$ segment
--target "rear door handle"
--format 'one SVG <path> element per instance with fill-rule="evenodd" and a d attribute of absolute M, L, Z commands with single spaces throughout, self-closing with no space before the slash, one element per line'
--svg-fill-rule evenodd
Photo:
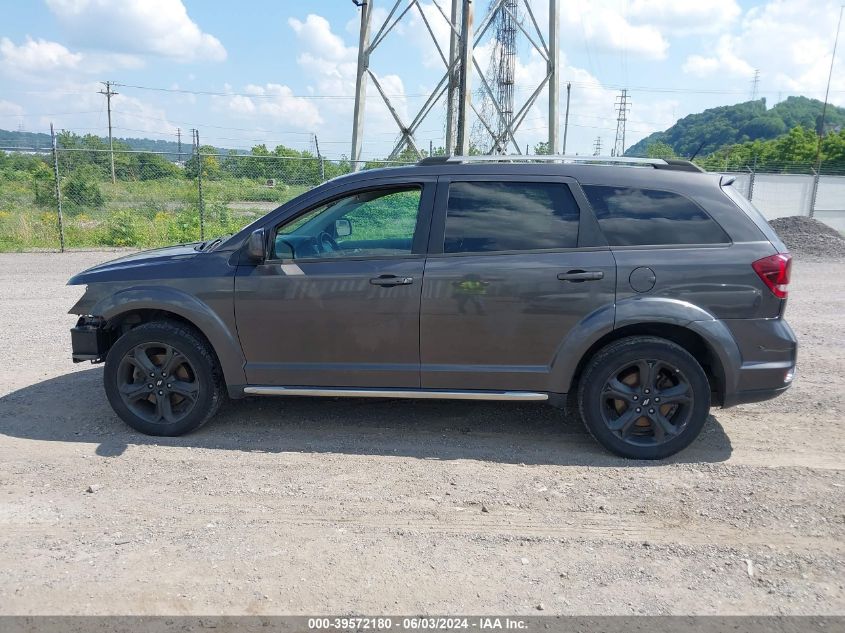
<path fill-rule="evenodd" d="M 570 270 L 565 273 L 561 273 L 557 275 L 557 279 L 563 281 L 582 282 L 584 281 L 599 280 L 603 279 L 604 275 L 603 271 Z"/>
<path fill-rule="evenodd" d="M 402 285 L 409 285 L 413 283 L 413 277 L 402 277 L 394 275 L 388 275 L 386 274 L 369 280 L 369 284 L 385 287 L 390 287 Z"/>

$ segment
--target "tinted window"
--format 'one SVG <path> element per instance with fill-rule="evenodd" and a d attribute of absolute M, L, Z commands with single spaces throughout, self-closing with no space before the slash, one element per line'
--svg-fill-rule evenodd
<path fill-rule="evenodd" d="M 686 197 L 666 191 L 588 185 L 583 187 L 605 235 L 612 246 L 726 243 L 730 241 L 722 228 L 699 207 Z"/>
<path fill-rule="evenodd" d="M 316 208 L 277 228 L 273 255 L 278 258 L 289 258 L 292 254 L 294 259 L 405 255 L 411 254 L 413 238 L 420 204 L 421 190 L 417 187 L 403 189 L 373 190 L 356 193 Z"/>
<path fill-rule="evenodd" d="M 571 248 L 577 246 L 579 210 L 568 186 L 561 184 L 504 182 L 452 182 L 450 186 L 445 230 L 444 253 Z"/>

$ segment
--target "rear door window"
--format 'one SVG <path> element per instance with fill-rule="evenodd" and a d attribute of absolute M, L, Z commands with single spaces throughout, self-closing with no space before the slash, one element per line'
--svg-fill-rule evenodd
<path fill-rule="evenodd" d="M 580 210 L 568 186 L 560 183 L 482 181 L 454 181 L 450 184 L 445 228 L 444 253 L 476 253 L 506 251 L 524 251 L 573 248 L 577 246 Z"/>
<path fill-rule="evenodd" d="M 722 228 L 699 206 L 684 196 L 667 191 L 647 189 L 584 185 L 583 189 L 593 209 L 602 230 L 611 246 L 656 245 L 713 244 L 730 243 L 730 239 Z"/>

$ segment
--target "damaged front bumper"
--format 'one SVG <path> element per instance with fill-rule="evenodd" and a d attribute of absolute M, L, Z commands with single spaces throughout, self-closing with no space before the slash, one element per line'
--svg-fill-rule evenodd
<path fill-rule="evenodd" d="M 72 357 L 74 363 L 86 361 L 102 362 L 109 348 L 109 333 L 104 327 L 105 323 L 102 318 L 86 315 L 80 316 L 75 327 L 71 329 Z"/>

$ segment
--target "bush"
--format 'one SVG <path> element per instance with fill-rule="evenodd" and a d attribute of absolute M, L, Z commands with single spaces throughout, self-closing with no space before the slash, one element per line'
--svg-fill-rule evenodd
<path fill-rule="evenodd" d="M 101 208 L 105 202 L 104 198 L 97 181 L 90 169 L 81 168 L 74 171 L 68 178 L 62 186 L 62 193 L 65 199 L 70 206 L 89 207 Z"/>
<path fill-rule="evenodd" d="M 115 246 L 135 246 L 138 242 L 138 237 L 137 224 L 133 215 L 129 212 L 124 210 L 115 212 L 108 217 L 106 224 L 105 244 Z"/>
<path fill-rule="evenodd" d="M 55 179 L 52 171 L 43 163 L 38 163 L 31 170 L 34 193 L 35 204 L 40 207 L 52 206 L 56 206 L 55 189 Z"/>

